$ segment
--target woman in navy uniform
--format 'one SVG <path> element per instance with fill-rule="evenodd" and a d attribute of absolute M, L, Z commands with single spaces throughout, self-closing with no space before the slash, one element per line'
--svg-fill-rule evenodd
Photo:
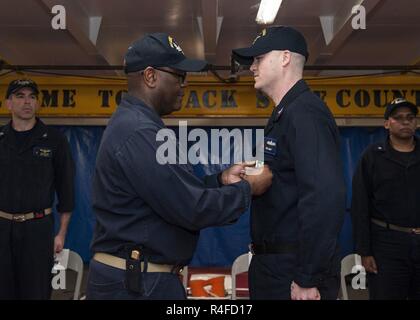
<path fill-rule="evenodd" d="M 389 132 L 387 140 L 383 142 L 372 144 L 366 149 L 361 158 L 353 178 L 352 206 L 351 210 L 356 251 L 362 258 L 362 264 L 367 271 L 370 299 L 420 299 L 420 156 L 419 138 L 414 135 L 418 124 L 416 118 L 418 111 L 417 106 L 403 98 L 397 98 L 388 105 L 385 112 L 385 127 Z"/>

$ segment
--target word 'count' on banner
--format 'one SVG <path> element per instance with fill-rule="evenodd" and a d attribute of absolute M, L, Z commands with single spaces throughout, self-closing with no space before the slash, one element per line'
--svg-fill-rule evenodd
<path fill-rule="evenodd" d="M 397 97 L 403 97 L 420 106 L 420 77 L 412 76 L 388 76 L 386 77 L 369 77 L 334 79 L 311 79 L 307 81 L 312 90 L 324 101 L 336 117 L 382 117 L 385 105 Z M 85 79 L 69 77 L 31 77 L 38 83 L 40 90 L 39 101 L 40 107 L 39 116 L 44 117 L 61 117 L 65 118 L 80 117 L 111 117 L 126 90 L 126 82 L 122 80 Z M 189 86 L 185 89 L 182 104 L 182 109 L 168 117 L 256 117 L 267 118 L 271 114 L 274 104 L 262 94 L 256 91 L 253 86 L 253 79 L 249 77 L 241 78 L 238 82 L 230 84 L 223 83 L 211 77 L 205 76 L 189 76 Z M 6 106 L 5 97 L 8 83 L 17 77 L 6 77 L 1 79 L 0 86 L 0 116 L 8 116 L 9 112 Z"/>

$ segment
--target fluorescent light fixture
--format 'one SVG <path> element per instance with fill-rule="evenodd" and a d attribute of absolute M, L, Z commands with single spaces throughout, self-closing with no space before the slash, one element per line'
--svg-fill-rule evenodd
<path fill-rule="evenodd" d="M 282 2 L 282 0 L 261 0 L 261 1 L 257 15 L 256 20 L 257 24 L 269 24 L 273 23 L 275 19 Z"/>

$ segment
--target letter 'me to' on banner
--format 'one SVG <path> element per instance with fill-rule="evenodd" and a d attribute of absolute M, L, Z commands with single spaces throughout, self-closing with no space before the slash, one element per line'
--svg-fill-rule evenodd
<path fill-rule="evenodd" d="M 396 97 L 403 97 L 420 106 L 420 84 L 419 77 L 411 76 L 394 76 L 392 77 L 364 77 L 344 79 L 311 79 L 307 80 L 310 87 L 327 105 L 335 117 L 383 117 L 384 107 Z M 79 117 L 110 117 L 127 91 L 126 81 L 122 80 L 101 80 L 58 77 L 32 77 L 38 83 L 40 90 L 39 99 L 40 109 L 38 114 L 42 117 L 62 117 L 66 118 Z M 273 102 L 263 94 L 255 90 L 253 86 L 253 79 L 249 77 L 242 78 L 236 83 L 228 84 L 219 82 L 214 78 L 206 76 L 189 76 L 189 86 L 184 91 L 181 110 L 173 113 L 170 117 L 256 117 L 266 118 L 270 116 L 274 106 Z M 10 113 L 6 106 L 5 95 L 8 83 L 17 77 L 6 77 L 1 79 L 0 86 L 0 116 L 6 116 Z"/>

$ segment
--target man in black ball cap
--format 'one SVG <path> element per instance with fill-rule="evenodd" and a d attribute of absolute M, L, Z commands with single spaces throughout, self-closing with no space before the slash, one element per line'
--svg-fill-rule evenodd
<path fill-rule="evenodd" d="M 339 285 L 339 276 L 338 239 L 345 211 L 345 187 L 339 148 L 339 133 L 333 117 L 327 106 L 312 92 L 302 78 L 304 65 L 308 57 L 307 44 L 302 34 L 294 28 L 283 26 L 265 28 L 256 38 L 250 47 L 233 50 L 233 57 L 242 64 L 251 65 L 250 69 L 254 75 L 256 89 L 260 90 L 270 97 L 276 105 L 265 128 L 264 160 L 273 172 L 273 186 L 264 194 L 253 199 L 251 211 L 251 248 L 254 255 L 249 269 L 250 294 L 252 299 L 337 299 Z"/>
<path fill-rule="evenodd" d="M 418 110 L 417 106 L 403 98 L 397 98 L 387 105 L 384 115 L 385 120 L 384 125 L 389 133 L 386 141 L 370 145 L 363 153 L 353 178 L 352 206 L 351 210 L 356 253 L 362 256 L 362 264 L 367 273 L 370 299 L 390 300 L 399 299 L 420 299 L 420 186 L 420 149 L 419 140 L 415 134 Z"/>
<path fill-rule="evenodd" d="M 240 179 L 245 165 L 235 165 L 217 175 L 205 177 L 205 182 L 196 177 L 190 165 L 182 164 L 160 164 L 158 150 L 164 141 L 157 139 L 159 131 L 166 128 L 161 117 L 181 108 L 183 93 L 186 86 L 186 72 L 204 70 L 206 62 L 186 58 L 180 47 L 171 36 L 163 33 L 153 33 L 145 36 L 130 46 L 125 57 L 125 69 L 128 80 L 128 91 L 112 117 L 104 133 L 98 153 L 93 183 L 93 206 L 97 221 L 91 248 L 94 254 L 90 267 L 87 294 L 87 299 L 186 299 L 185 290 L 177 274 L 181 267 L 189 263 L 196 247 L 200 230 L 206 227 L 232 223 L 242 215 L 250 204 L 251 194 L 260 194 L 271 185 L 271 172 L 266 169 L 261 175 Z"/>
<path fill-rule="evenodd" d="M 0 299 L 25 300 L 50 299 L 52 286 L 54 255 L 63 249 L 72 211 L 74 207 L 74 165 L 69 144 L 65 136 L 57 130 L 47 126 L 35 115 L 39 107 L 38 98 L 39 90 L 36 82 L 30 79 L 17 79 L 10 82 L 6 94 L 6 105 L 11 114 L 11 121 L 0 129 Z M 56 193 L 58 198 L 57 210 L 60 214 L 60 227 L 58 233 L 54 236 L 54 222 L 52 209 Z"/>

